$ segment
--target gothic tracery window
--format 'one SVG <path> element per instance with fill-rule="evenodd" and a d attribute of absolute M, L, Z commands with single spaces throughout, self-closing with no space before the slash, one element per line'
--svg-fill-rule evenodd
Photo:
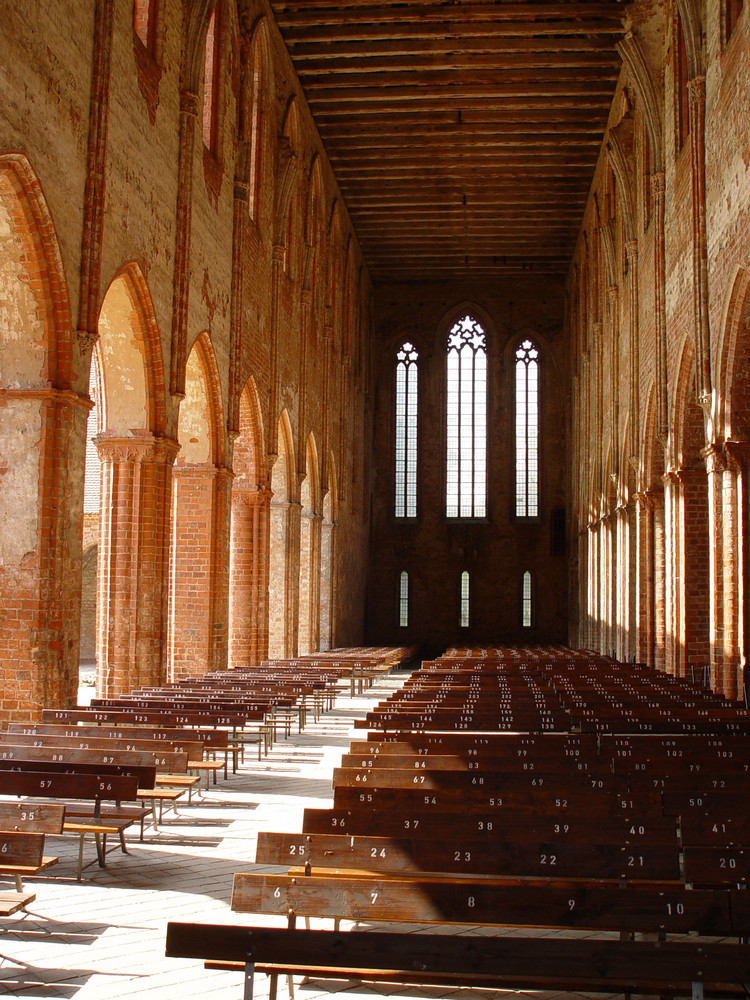
<path fill-rule="evenodd" d="M 450 518 L 481 518 L 486 516 L 487 376 L 486 342 L 484 330 L 472 316 L 466 315 L 453 326 L 448 336 L 447 351 L 447 451 L 446 474 L 446 515 Z"/>
<path fill-rule="evenodd" d="M 405 342 L 397 353 L 395 405 L 396 409 L 395 432 L 395 514 L 396 518 L 415 517 L 417 513 L 417 459 L 418 353 L 410 342 Z"/>
<path fill-rule="evenodd" d="M 536 517 L 538 513 L 538 481 L 539 465 L 538 446 L 539 424 L 538 395 L 538 361 L 539 353 L 532 341 L 527 339 L 516 350 L 516 499 L 515 511 L 517 517 Z"/>

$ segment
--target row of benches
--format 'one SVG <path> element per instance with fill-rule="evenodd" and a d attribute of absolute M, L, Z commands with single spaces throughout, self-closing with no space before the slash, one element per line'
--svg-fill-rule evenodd
<path fill-rule="evenodd" d="M 157 828 L 166 806 L 174 808 L 181 796 L 199 794 L 200 781 L 222 770 L 227 779 L 230 759 L 235 772 L 248 744 L 257 740 L 258 754 L 268 752 L 281 727 L 288 736 L 294 707 L 301 728 L 304 724 L 308 703 L 316 716 L 334 703 L 338 682 L 348 668 L 307 666 L 303 669 L 271 663 L 261 667 L 193 678 L 161 690 L 163 698 L 147 690 L 122 699 L 94 700 L 95 705 L 43 710 L 40 723 L 12 723 L 0 736 L 0 795 L 32 797 L 23 803 L 0 801 L 0 873 L 15 879 L 15 891 L 0 894 L 0 913 L 11 914 L 35 897 L 23 889 L 22 877 L 42 873 L 58 859 L 44 856 L 44 836 L 63 834 L 78 837 L 78 880 L 82 876 L 85 839 L 93 836 L 98 864 L 105 866 L 108 836 L 117 838 L 121 849 L 127 853 L 125 831 L 139 825 L 141 841 L 147 820 Z M 400 659 L 405 650 L 382 650 L 381 659 Z"/>
<path fill-rule="evenodd" d="M 478 728 L 447 729 L 431 703 L 420 709 L 417 699 L 407 700 L 408 710 L 353 744 L 334 775 L 334 800 L 331 809 L 306 809 L 300 834 L 260 833 L 255 865 L 284 867 L 272 872 L 255 869 L 235 874 L 232 904 L 234 911 L 284 917 L 287 930 L 170 924 L 167 953 L 243 964 L 249 980 L 257 967 L 270 972 L 458 985 L 701 994 L 706 984 L 728 991 L 750 981 L 750 894 L 746 889 L 750 866 L 747 741 L 719 724 L 719 734 L 628 735 L 632 717 L 621 716 L 626 735 L 596 736 L 585 733 L 506 733 L 484 729 L 482 685 L 472 679 L 461 693 L 477 706 Z M 298 917 L 324 917 L 376 924 L 452 925 L 452 930 L 485 926 L 502 936 L 467 938 L 454 933 L 380 934 L 300 930 L 295 925 Z M 488 658 L 471 677 L 504 680 L 511 689 L 528 671 L 513 657 Z M 582 658 L 569 669 L 567 653 L 552 652 L 567 677 L 590 670 L 592 659 Z M 446 659 L 445 673 L 456 678 L 463 667 Z"/>

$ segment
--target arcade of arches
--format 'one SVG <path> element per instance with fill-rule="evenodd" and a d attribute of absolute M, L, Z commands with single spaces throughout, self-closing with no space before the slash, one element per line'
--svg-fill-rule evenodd
<path fill-rule="evenodd" d="M 561 230 L 573 224 L 563 268 L 497 194 L 522 258 L 484 257 L 486 224 L 465 206 L 444 232 L 451 247 L 460 228 L 477 252 L 441 269 L 427 256 L 400 270 L 382 255 L 407 234 L 373 233 L 341 152 L 328 156 L 325 105 L 300 4 L 267 0 L 106 0 L 27 5 L 0 0 L 0 721 L 75 701 L 81 657 L 95 658 L 99 693 L 348 644 L 563 642 L 702 678 L 730 698 L 742 697 L 750 622 L 750 26 L 747 5 L 730 0 L 584 3 L 587 18 L 605 17 L 615 63 L 606 114 L 598 136 L 579 118 L 575 141 L 590 148 L 590 174 L 581 177 L 586 192 L 572 224 L 568 177 L 588 169 L 577 151 L 556 172 L 533 207 Z M 447 375 L 451 331 L 464 321 L 473 339 Z M 585 23 L 567 49 L 576 52 L 598 28 Z M 529 130 L 518 116 L 506 127 L 520 144 Z M 416 241 L 433 215 L 411 216 Z M 398 358 L 410 357 L 400 397 Z M 452 515 L 445 491 L 455 488 L 458 516 Z"/>

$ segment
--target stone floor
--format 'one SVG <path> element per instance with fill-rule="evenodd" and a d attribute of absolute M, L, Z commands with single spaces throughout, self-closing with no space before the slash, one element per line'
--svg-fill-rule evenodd
<path fill-rule="evenodd" d="M 240 1000 L 244 991 L 241 974 L 205 970 L 200 962 L 168 959 L 164 957 L 165 927 L 170 920 L 224 923 L 261 922 L 262 918 L 235 916 L 229 908 L 233 873 L 253 863 L 258 829 L 300 831 L 304 807 L 330 805 L 332 771 L 354 736 L 353 720 L 401 684 L 403 678 L 395 674 L 361 696 L 341 695 L 333 711 L 288 740 L 279 742 L 262 762 L 248 758 L 238 773 L 210 788 L 197 803 L 181 805 L 157 833 L 148 832 L 144 843 L 131 842 L 128 856 L 116 849 L 108 855 L 106 870 L 93 863 L 93 844 L 88 844 L 87 865 L 80 883 L 76 881 L 76 846 L 67 838 L 48 838 L 48 852 L 60 858 L 48 877 L 25 883 L 37 893 L 27 911 L 2 920 L 0 947 L 0 995 L 67 1000 L 112 1000 L 123 997 Z M 372 997 L 412 998 L 484 997 L 567 998 L 570 994 L 419 988 L 297 981 L 296 1000 Z M 267 979 L 258 976 L 255 997 L 267 998 Z M 281 1000 L 286 1000 L 286 987 L 280 990 Z M 479 927 L 466 932 L 483 933 Z"/>

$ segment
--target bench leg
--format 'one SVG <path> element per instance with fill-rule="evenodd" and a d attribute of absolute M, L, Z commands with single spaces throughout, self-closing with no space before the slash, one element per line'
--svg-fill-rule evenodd
<path fill-rule="evenodd" d="M 17 892 L 23 892 L 22 878 L 20 874 L 15 874 L 14 879 Z"/>
<path fill-rule="evenodd" d="M 254 966 L 254 962 L 248 961 L 245 966 L 245 976 L 244 985 L 243 1000 L 252 1000 L 253 996 Z"/>
<path fill-rule="evenodd" d="M 84 839 L 85 835 L 82 831 L 79 835 L 79 849 L 78 856 L 77 879 L 80 882 L 82 878 L 82 861 L 83 857 Z"/>

